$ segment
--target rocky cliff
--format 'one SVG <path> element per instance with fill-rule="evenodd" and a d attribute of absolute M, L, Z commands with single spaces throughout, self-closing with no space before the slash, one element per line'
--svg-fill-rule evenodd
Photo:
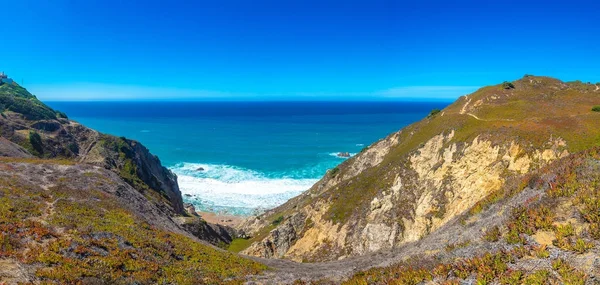
<path fill-rule="evenodd" d="M 553 78 L 528 76 L 516 81 L 482 88 L 472 94 L 463 97 L 443 110 L 379 141 L 331 171 L 309 190 L 278 208 L 248 220 L 239 229 L 252 237 L 243 253 L 270 258 L 285 258 L 301 261 L 317 261 L 341 259 L 394 248 L 420 240 L 449 222 L 477 210 L 518 184 L 522 176 L 538 169 L 557 159 L 598 144 L 600 140 L 600 130 L 597 126 L 600 114 L 591 111 L 593 106 L 600 104 L 600 93 L 595 85 L 578 82 L 563 82 Z"/>
<path fill-rule="evenodd" d="M 66 114 L 54 110 L 42 103 L 25 89 L 15 83 L 0 85 L 0 157 L 57 159 L 102 167 L 115 173 L 123 180 L 136 189 L 163 212 L 165 217 L 186 216 L 188 217 L 175 219 L 182 227 L 202 239 L 221 246 L 230 242 L 235 231 L 230 228 L 207 223 L 197 216 L 191 215 L 184 209 L 176 175 L 162 165 L 158 157 L 150 153 L 148 149 L 139 142 L 122 137 L 117 137 L 100 133 L 67 118 Z"/>
<path fill-rule="evenodd" d="M 160 160 L 149 152 L 147 148 L 135 141 L 103 134 L 68 119 L 65 114 L 56 111 L 46 106 L 23 88 L 14 83 L 0 85 L 0 106 L 2 113 L 0 117 L 0 134 L 3 139 L 0 150 L 0 156 L 33 156 L 43 158 L 61 158 L 100 166 L 111 170 L 120 175 L 123 179 L 150 198 L 164 210 L 172 214 L 184 214 L 182 199 L 175 174 L 161 165 Z"/>

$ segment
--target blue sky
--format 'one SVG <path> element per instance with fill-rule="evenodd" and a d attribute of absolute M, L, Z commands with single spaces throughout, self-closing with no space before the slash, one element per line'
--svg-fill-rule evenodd
<path fill-rule="evenodd" d="M 552 76 L 565 80 L 600 81 L 600 1 L 415 1 L 325 1 L 261 1 L 188 1 L 4 0 L 1 6 L 3 27 L 0 39 L 0 68 L 45 100 L 394 100 L 406 98 L 428 100 L 452 99 L 475 90 L 479 86 L 517 79 L 526 73 Z"/>

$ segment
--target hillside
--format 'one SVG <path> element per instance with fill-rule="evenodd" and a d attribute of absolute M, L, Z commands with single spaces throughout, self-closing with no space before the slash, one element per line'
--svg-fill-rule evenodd
<path fill-rule="evenodd" d="M 160 160 L 138 142 L 100 133 L 68 119 L 66 115 L 45 105 L 25 89 L 15 83 L 0 84 L 0 283 L 89 284 L 240 284 L 248 278 L 265 270 L 266 266 L 217 248 L 209 244 L 222 245 L 231 241 L 232 229 L 210 224 L 185 211 L 175 175 L 160 164 Z"/>
<path fill-rule="evenodd" d="M 265 269 L 263 265 L 244 259 L 202 243 L 182 230 L 141 194 L 110 171 L 98 167 L 66 161 L 9 158 L 2 158 L 0 162 L 0 280 L 13 284 L 17 282 L 50 282 L 45 284 L 173 284 L 227 283 L 237 284 L 244 280 L 246 275 L 256 274 Z"/>
<path fill-rule="evenodd" d="M 176 180 L 176 176 L 160 164 L 160 160 L 149 152 L 144 146 L 135 141 L 103 134 L 67 119 L 65 114 L 54 110 L 44 104 L 22 87 L 15 83 L 0 85 L 0 108 L 2 112 L 0 119 L 0 135 L 5 138 L 2 149 L 13 150 L 8 153 L 0 153 L 0 156 L 14 156 L 16 148 L 27 151 L 20 156 L 30 156 L 55 159 L 67 159 L 97 165 L 115 171 L 125 180 L 155 202 L 160 207 L 171 214 L 183 214 L 184 210 L 180 192 Z M 14 144 L 9 144 L 7 140 Z"/>
<path fill-rule="evenodd" d="M 394 249 L 410 243 L 417 242 L 456 219 L 468 219 L 471 213 L 476 213 L 519 185 L 524 175 L 539 170 L 553 161 L 600 144 L 600 113 L 592 111 L 593 106 L 600 105 L 600 86 L 578 82 L 564 82 L 549 77 L 527 76 L 516 81 L 482 88 L 471 94 L 460 98 L 445 109 L 403 129 L 372 145 L 331 171 L 308 191 L 279 207 L 260 216 L 248 220 L 240 227 L 251 239 L 234 241 L 233 248 L 246 254 L 271 258 L 283 258 L 307 262 L 341 259 Z"/>

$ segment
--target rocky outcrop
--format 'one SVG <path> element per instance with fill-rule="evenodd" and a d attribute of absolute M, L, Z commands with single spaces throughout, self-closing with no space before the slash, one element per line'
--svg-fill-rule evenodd
<path fill-rule="evenodd" d="M 252 245 L 245 253 L 252 255 L 270 258 L 280 258 L 286 255 L 287 250 L 291 248 L 300 236 L 304 228 L 306 221 L 306 215 L 302 212 L 294 215 L 287 219 L 278 226 L 277 229 L 271 232 L 268 238 Z"/>
<path fill-rule="evenodd" d="M 81 153 L 81 162 L 98 165 L 113 170 L 121 175 L 128 182 L 141 191 L 153 190 L 160 194 L 157 198 L 161 196 L 167 199 L 169 205 L 161 205 L 166 210 L 171 210 L 176 214 L 185 214 L 181 193 L 179 189 L 176 176 L 173 172 L 161 165 L 159 158 L 149 152 L 147 148 L 138 142 L 124 138 L 119 138 L 107 135 L 99 134 L 92 145 L 86 153 Z M 157 202 L 161 199 L 155 199 Z"/>
<path fill-rule="evenodd" d="M 160 160 L 139 142 L 123 138 L 102 134 L 73 121 L 63 118 L 36 120 L 31 120 L 19 113 L 7 111 L 0 118 L 0 133 L 3 139 L 0 143 L 0 152 L 3 156 L 20 157 L 35 156 L 45 158 L 62 158 L 104 167 L 113 171 L 119 175 L 130 184 L 153 200 L 161 208 L 172 215 L 185 215 L 185 213 L 176 175 L 166 168 L 162 166 Z M 39 136 L 39 141 L 31 138 Z M 151 194 L 153 190 L 157 195 Z"/>
<path fill-rule="evenodd" d="M 24 158 L 33 157 L 29 152 L 22 147 L 2 137 L 0 137 L 0 157 L 17 157 Z"/>
<path fill-rule="evenodd" d="M 184 229 L 196 237 L 200 239 L 208 242 L 216 246 L 223 247 L 231 243 L 233 238 L 237 237 L 236 231 L 232 228 L 224 225 L 208 223 L 199 217 L 178 217 L 173 220 Z"/>
<path fill-rule="evenodd" d="M 187 214 L 191 216 L 199 217 L 199 214 L 197 213 L 195 208 L 193 204 L 189 203 L 183 203 L 183 206 Z"/>

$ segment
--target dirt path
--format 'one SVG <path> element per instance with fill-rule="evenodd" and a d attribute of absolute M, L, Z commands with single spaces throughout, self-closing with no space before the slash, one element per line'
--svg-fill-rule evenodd
<path fill-rule="evenodd" d="M 82 153 L 81 157 L 79 158 L 79 162 L 81 162 L 85 161 L 89 153 L 94 147 L 97 143 L 99 138 L 99 133 L 95 131 L 93 133 L 93 137 L 90 138 L 90 142 Z"/>
<path fill-rule="evenodd" d="M 467 97 L 469 96 L 467 95 L 464 97 L 468 100 L 467 101 L 463 107 L 462 107 L 460 112 L 458 113 L 463 114 L 467 113 L 466 112 L 466 109 L 469 104 L 471 101 L 471 99 Z"/>
<path fill-rule="evenodd" d="M 466 113 L 466 115 L 468 115 L 476 119 L 476 120 L 488 122 L 495 121 L 516 121 L 513 119 L 493 119 L 495 120 L 482 119 L 471 113 Z"/>

